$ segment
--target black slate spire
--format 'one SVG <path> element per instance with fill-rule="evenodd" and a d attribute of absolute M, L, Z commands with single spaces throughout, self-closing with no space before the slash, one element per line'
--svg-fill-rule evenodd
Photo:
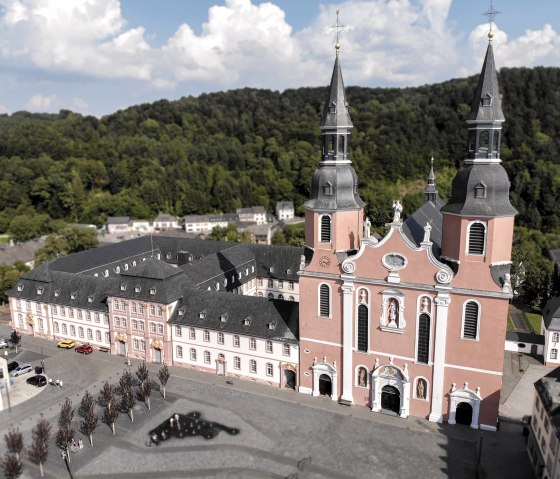
<path fill-rule="evenodd" d="M 431 161 L 431 165 L 429 174 L 427 178 L 427 182 L 426 187 L 424 193 L 425 202 L 431 202 L 435 204 L 437 200 L 438 194 L 435 184 L 436 177 L 434 172 L 433 163 L 434 160 L 432 156 Z"/>
<path fill-rule="evenodd" d="M 348 110 L 348 104 L 339 60 L 338 49 L 337 52 L 326 103 L 324 107 L 321 122 L 321 129 L 342 128 L 346 129 L 353 127 Z"/>

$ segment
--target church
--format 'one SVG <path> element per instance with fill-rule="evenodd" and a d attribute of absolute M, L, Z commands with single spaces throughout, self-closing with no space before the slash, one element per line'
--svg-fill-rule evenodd
<path fill-rule="evenodd" d="M 489 43 L 467 123 L 467 148 L 463 164 L 453 181 L 451 196 L 446 204 L 437 193 L 433 164 L 428 175 L 423 205 L 408 218 L 403 218 L 400 200 L 393 201 L 393 217 L 383 238 L 372 236 L 370 219 L 365 216 L 349 146 L 352 128 L 337 44 L 334 68 L 321 120 L 322 158 L 311 179 L 310 197 L 305 204 L 305 244 L 303 248 L 228 243 L 161 236 L 139 238 L 53 260 L 25 274 L 9 294 L 12 326 L 20 332 L 57 340 L 87 341 L 100 351 L 255 381 L 337 401 L 345 406 L 366 408 L 406 418 L 410 416 L 496 431 L 502 374 L 508 303 L 511 297 L 510 268 L 515 211 L 509 200 L 509 181 L 500 159 L 503 113 L 490 34 Z"/>

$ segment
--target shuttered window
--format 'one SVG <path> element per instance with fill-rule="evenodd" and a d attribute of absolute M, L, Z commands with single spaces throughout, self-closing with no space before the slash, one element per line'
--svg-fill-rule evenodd
<path fill-rule="evenodd" d="M 358 305 L 358 320 L 357 343 L 357 347 L 358 351 L 363 352 L 367 352 L 368 348 L 368 310 L 367 306 L 363 305 Z"/>
<path fill-rule="evenodd" d="M 480 223 L 474 223 L 470 225 L 469 236 L 469 241 L 468 254 L 484 254 L 485 240 L 485 228 L 484 224 Z"/>
<path fill-rule="evenodd" d="M 321 285 L 320 288 L 319 306 L 320 316 L 326 317 L 330 317 L 330 293 L 328 285 Z"/>
<path fill-rule="evenodd" d="M 429 351 L 430 329 L 430 318 L 428 314 L 422 313 L 419 318 L 418 332 L 417 351 L 417 362 L 427 364 L 429 361 Z"/>
<path fill-rule="evenodd" d="M 478 323 L 479 307 L 477 303 L 473 301 L 469 301 L 465 306 L 464 319 L 463 336 L 464 338 L 475 339 L 477 338 L 478 327 Z"/>
<path fill-rule="evenodd" d="M 326 215 L 321 217 L 321 222 L 320 241 L 323 242 L 331 242 L 331 217 Z"/>

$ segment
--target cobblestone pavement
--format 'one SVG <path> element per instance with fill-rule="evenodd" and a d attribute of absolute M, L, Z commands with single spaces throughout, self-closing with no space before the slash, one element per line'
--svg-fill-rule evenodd
<path fill-rule="evenodd" d="M 512 479 L 527 478 L 526 456 L 508 457 L 511 451 L 518 453 L 524 446 L 520 431 L 482 432 L 459 426 L 440 425 L 416 418 L 404 419 L 373 413 L 366 408 L 341 406 L 332 401 L 239 380 L 230 385 L 221 377 L 188 369 L 172 367 L 166 400 L 156 391 L 152 394 L 150 411 L 140 400 L 134 410 L 134 423 L 123 413 L 118 419 L 114 438 L 108 425 L 101 424 L 94 436 L 94 448 L 79 431 L 76 436 L 84 440 L 84 449 L 72 454 L 71 470 L 76 478 L 179 478 L 190 477 L 214 479 L 223 478 L 349 478 L 475 478 L 478 443 L 483 437 L 482 464 L 488 478 L 502 478 L 503 463 L 517 465 L 507 476 Z M 12 413 L 0 412 L 0 430 L 5 431 L 10 424 L 19 427 L 29 445 L 30 432 L 42 415 L 51 422 L 55 433 L 60 406 L 66 395 L 77 405 L 86 389 L 93 393 L 98 392 L 105 378 L 114 384 L 125 367 L 123 358 L 97 352 L 87 356 L 57 349 L 54 343 L 42 339 L 24 337 L 22 355 L 43 357 L 50 376 L 64 379 L 64 388 L 47 387 L 40 394 L 13 408 Z M 212 441 L 197 437 L 169 440 L 156 447 L 146 447 L 147 432 L 175 412 L 186 413 L 197 410 L 206 419 L 240 429 L 240 435 L 232 436 L 222 432 Z M 47 478 L 69 477 L 53 439 L 45 469 Z M 40 477 L 37 467 L 26 461 L 22 478 Z M 159 366 L 150 363 L 149 368 L 154 378 Z M 80 417 L 76 416 L 74 424 L 78 430 Z M 138 363 L 133 361 L 133 372 Z M 0 454 L 5 452 L 1 443 Z"/>

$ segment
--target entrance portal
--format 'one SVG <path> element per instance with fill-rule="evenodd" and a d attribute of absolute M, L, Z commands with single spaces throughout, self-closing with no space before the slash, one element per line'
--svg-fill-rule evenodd
<path fill-rule="evenodd" d="M 218 360 L 217 363 L 217 374 L 220 375 L 225 375 L 225 362 L 222 360 Z"/>
<path fill-rule="evenodd" d="M 120 341 L 118 341 L 118 354 L 121 355 L 126 355 L 126 346 L 124 342 Z"/>
<path fill-rule="evenodd" d="M 400 402 L 400 393 L 398 389 L 392 386 L 387 385 L 382 388 L 381 401 L 381 408 L 384 410 L 393 412 L 400 415 L 401 400 Z"/>
<path fill-rule="evenodd" d="M 154 349 L 154 362 L 160 364 L 161 364 L 162 360 L 162 351 L 159 349 Z"/>
<path fill-rule="evenodd" d="M 285 380 L 284 387 L 292 389 L 295 389 L 296 385 L 296 375 L 294 371 L 286 369 L 285 371 L 284 369 L 284 376 Z"/>
<path fill-rule="evenodd" d="M 327 396 L 331 397 L 332 395 L 332 382 L 330 376 L 326 374 L 321 374 L 319 378 L 319 394 L 323 396 Z"/>
<path fill-rule="evenodd" d="M 460 424 L 470 426 L 472 422 L 472 418 L 473 410 L 472 406 L 468 403 L 462 402 L 457 405 L 455 419 L 457 424 Z"/>

